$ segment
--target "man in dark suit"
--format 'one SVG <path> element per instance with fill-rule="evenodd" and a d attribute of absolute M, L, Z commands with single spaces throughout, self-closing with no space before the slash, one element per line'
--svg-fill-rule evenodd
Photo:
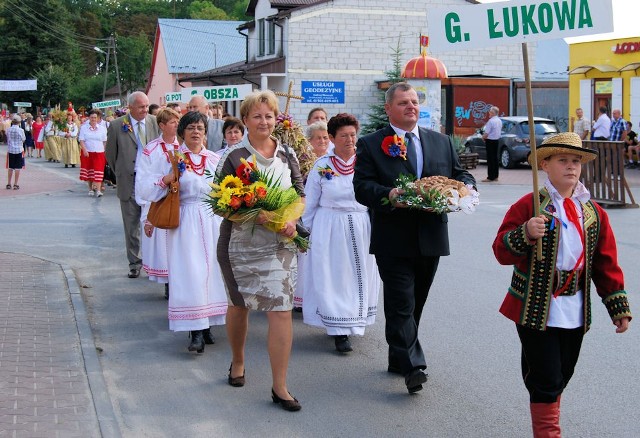
<path fill-rule="evenodd" d="M 409 174 L 421 177 L 440 175 L 459 180 L 475 186 L 475 179 L 462 168 L 449 137 L 417 126 L 419 115 L 419 103 L 417 94 L 411 85 L 404 83 L 393 84 L 385 94 L 385 109 L 391 125 L 376 132 L 360 138 L 357 144 L 357 158 L 353 183 L 357 202 L 370 207 L 372 222 L 372 230 L 370 252 L 374 254 L 384 286 L 384 308 L 386 320 L 385 335 L 389 346 L 388 371 L 404 375 L 408 393 L 418 392 L 427 379 L 425 357 L 418 338 L 418 327 L 424 305 L 436 272 L 440 256 L 449 255 L 447 215 L 430 213 L 410 209 L 395 199 L 403 192 L 395 187 L 399 174 Z M 384 138 L 396 135 L 406 139 L 407 153 L 406 161 L 399 156 L 391 157 L 381 147 Z M 390 204 L 384 205 L 382 199 L 388 199 Z"/>
<path fill-rule="evenodd" d="M 142 92 L 134 92 L 128 98 L 129 113 L 112 121 L 109 126 L 107 133 L 107 141 L 105 152 L 107 162 L 116 175 L 117 185 L 117 195 L 120 200 L 121 211 L 123 220 L 127 253 L 129 264 L 128 278 L 138 278 L 142 264 L 140 246 L 140 224 L 141 208 L 135 201 L 135 164 L 137 158 L 146 144 L 160 135 L 155 117 L 148 114 L 149 102 L 148 97 Z"/>

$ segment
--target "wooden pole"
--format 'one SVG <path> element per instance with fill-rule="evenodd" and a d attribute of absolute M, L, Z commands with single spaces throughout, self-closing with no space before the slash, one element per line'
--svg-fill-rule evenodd
<path fill-rule="evenodd" d="M 527 43 L 522 43 L 522 52 L 524 68 L 525 83 L 527 106 L 529 129 L 529 142 L 531 150 L 532 175 L 533 185 L 534 217 L 540 214 L 540 207 L 538 173 L 536 143 L 532 96 L 529 63 L 528 48 Z M 538 239 L 536 243 L 536 254 L 538 260 L 542 260 L 542 239 Z"/>

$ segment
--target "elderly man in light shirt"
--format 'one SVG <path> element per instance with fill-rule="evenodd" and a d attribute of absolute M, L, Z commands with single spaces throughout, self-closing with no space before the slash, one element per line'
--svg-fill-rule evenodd
<path fill-rule="evenodd" d="M 583 108 L 576 108 L 576 118 L 572 118 L 573 132 L 579 135 L 582 140 L 587 140 L 590 138 L 588 137 L 590 130 L 590 125 L 589 121 L 584 118 Z"/>
<path fill-rule="evenodd" d="M 490 118 L 484 128 L 484 133 L 482 137 L 485 142 L 486 148 L 486 154 L 488 170 L 488 177 L 481 181 L 486 182 L 494 182 L 498 181 L 499 171 L 498 153 L 499 141 L 502 129 L 502 121 L 498 116 L 499 112 L 499 108 L 495 106 L 492 106 L 489 112 Z"/>

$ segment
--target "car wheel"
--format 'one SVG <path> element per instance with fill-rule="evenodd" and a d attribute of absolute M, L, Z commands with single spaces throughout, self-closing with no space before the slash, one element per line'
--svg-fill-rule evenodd
<path fill-rule="evenodd" d="M 464 153 L 472 153 L 473 151 L 470 145 L 468 143 L 466 144 L 465 145 Z"/>
<path fill-rule="evenodd" d="M 501 151 L 500 156 L 500 164 L 505 168 L 509 169 L 515 167 L 515 164 L 512 159 L 511 154 L 508 148 L 504 147 Z"/>

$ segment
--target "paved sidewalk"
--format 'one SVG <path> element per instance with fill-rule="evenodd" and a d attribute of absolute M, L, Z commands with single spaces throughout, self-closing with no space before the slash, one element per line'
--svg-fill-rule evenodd
<path fill-rule="evenodd" d="M 101 433 L 83 356 L 76 318 L 65 273 L 60 265 L 25 255 L 1 252 L 0 257 L 0 356 L 0 436 L 27 437 L 100 437 Z"/>

